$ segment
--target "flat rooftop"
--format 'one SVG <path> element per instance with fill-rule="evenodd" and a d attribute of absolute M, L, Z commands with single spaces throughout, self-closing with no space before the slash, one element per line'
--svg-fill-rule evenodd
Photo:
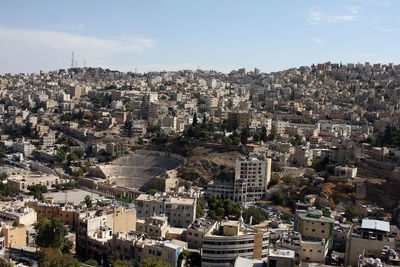
<path fill-rule="evenodd" d="M 389 222 L 379 220 L 363 219 L 362 222 L 361 228 L 365 229 L 380 230 L 378 231 L 390 232 L 390 226 Z"/>
<path fill-rule="evenodd" d="M 294 259 L 295 257 L 295 252 L 294 250 L 282 249 L 272 249 L 270 248 L 268 252 L 269 256 L 281 257 L 285 258 L 289 258 Z"/>
<path fill-rule="evenodd" d="M 44 196 L 45 199 L 49 197 L 54 199 L 55 202 L 62 203 L 73 203 L 73 205 L 78 205 L 82 202 L 83 202 L 86 195 L 89 195 L 92 201 L 96 202 L 98 200 L 102 200 L 106 199 L 98 194 L 92 192 L 80 189 L 74 189 L 72 190 L 68 190 L 56 192 L 53 192 L 45 193 Z"/>

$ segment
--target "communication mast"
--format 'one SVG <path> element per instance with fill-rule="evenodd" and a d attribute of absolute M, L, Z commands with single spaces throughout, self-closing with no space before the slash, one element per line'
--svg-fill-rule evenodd
<path fill-rule="evenodd" d="M 75 66 L 74 53 L 73 51 L 72 53 L 71 62 L 71 66 L 69 67 L 74 68 Z"/>

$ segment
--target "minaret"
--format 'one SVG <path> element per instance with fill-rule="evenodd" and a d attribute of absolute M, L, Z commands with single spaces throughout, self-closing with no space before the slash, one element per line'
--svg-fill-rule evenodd
<path fill-rule="evenodd" d="M 239 224 L 240 229 L 243 225 L 244 223 L 243 215 L 242 217 L 243 212 L 241 209 L 240 214 L 240 216 L 238 220 Z"/>

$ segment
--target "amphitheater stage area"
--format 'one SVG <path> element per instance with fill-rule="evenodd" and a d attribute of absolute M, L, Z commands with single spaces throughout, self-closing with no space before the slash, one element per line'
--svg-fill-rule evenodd
<path fill-rule="evenodd" d="M 109 164 L 105 164 L 94 166 L 89 169 L 89 175 L 93 177 L 97 177 L 105 179 L 108 183 L 129 188 L 135 188 L 143 190 L 155 188 L 164 191 L 168 188 L 174 187 L 177 182 L 175 169 L 184 163 L 184 158 L 178 155 L 172 154 L 166 152 L 150 151 L 142 151 L 139 153 L 133 153 L 115 160 Z"/>

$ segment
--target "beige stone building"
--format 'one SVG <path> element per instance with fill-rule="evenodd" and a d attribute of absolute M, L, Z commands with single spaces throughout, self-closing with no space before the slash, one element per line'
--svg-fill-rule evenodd
<path fill-rule="evenodd" d="M 26 206 L 31 208 L 37 212 L 37 220 L 46 219 L 59 218 L 62 223 L 70 226 L 75 228 L 77 223 L 77 219 L 79 215 L 79 211 L 71 205 L 66 205 L 62 206 L 57 203 L 49 203 L 38 201 L 32 200 L 34 201 L 27 201 Z"/>
<path fill-rule="evenodd" d="M 346 249 L 345 262 L 345 266 L 357 266 L 358 262 L 359 256 L 362 255 L 364 250 L 371 250 L 380 251 L 386 246 L 393 248 L 395 248 L 396 240 L 398 240 L 398 234 L 395 228 L 390 226 L 389 222 L 377 220 L 363 219 L 361 225 L 353 225 L 349 232 L 347 236 Z"/>
<path fill-rule="evenodd" d="M 78 255 L 84 258 L 93 258 L 95 257 L 99 259 L 106 260 L 108 255 L 107 252 L 107 242 L 113 238 L 113 234 L 119 232 L 136 231 L 136 210 L 132 209 L 127 209 L 121 206 L 112 208 L 93 210 L 81 213 L 79 217 L 76 229 L 76 250 Z"/>
<path fill-rule="evenodd" d="M 329 251 L 332 246 L 333 238 L 333 228 L 335 221 L 331 216 L 330 210 L 325 210 L 322 212 L 318 210 L 314 210 L 309 212 L 301 213 L 297 214 L 299 223 L 300 224 L 299 231 L 302 237 L 300 242 L 301 248 L 300 254 L 302 261 L 309 262 L 323 263 Z"/>
<path fill-rule="evenodd" d="M 12 205 L 9 205 L 0 210 L 0 218 L 2 221 L 6 221 L 11 222 L 17 225 L 22 225 L 29 226 L 34 224 L 37 220 L 37 215 L 36 211 L 28 207 Z"/>
<path fill-rule="evenodd" d="M 2 236 L 4 237 L 4 243 L 6 247 L 22 246 L 26 246 L 27 234 L 27 229 L 25 225 L 9 225 L 2 222 L 0 227 L 1 229 L 0 231 Z"/>
<path fill-rule="evenodd" d="M 7 185 L 20 192 L 28 192 L 28 186 L 37 185 L 37 184 L 46 186 L 49 189 L 51 189 L 52 185 L 69 182 L 69 180 L 60 178 L 57 175 L 38 172 L 27 172 L 25 173 L 12 175 L 7 178 Z"/>
<path fill-rule="evenodd" d="M 203 218 L 198 218 L 187 228 L 186 235 L 186 240 L 188 243 L 189 248 L 199 249 L 202 247 L 203 243 L 203 237 L 210 231 L 218 226 L 218 223 L 215 221 Z"/>
<path fill-rule="evenodd" d="M 178 197 L 171 196 L 164 193 L 158 193 L 153 196 L 144 194 L 139 195 L 135 201 L 137 212 L 137 218 L 147 218 L 156 215 L 167 215 L 169 224 L 174 227 L 186 227 L 190 225 L 195 219 L 196 213 L 196 198 Z"/>
<path fill-rule="evenodd" d="M 161 237 L 161 238 L 165 238 L 168 230 L 168 218 L 164 216 L 152 216 L 143 220 L 138 219 L 136 222 L 136 229 L 138 232 L 145 233 L 151 238 L 157 239 Z"/>

